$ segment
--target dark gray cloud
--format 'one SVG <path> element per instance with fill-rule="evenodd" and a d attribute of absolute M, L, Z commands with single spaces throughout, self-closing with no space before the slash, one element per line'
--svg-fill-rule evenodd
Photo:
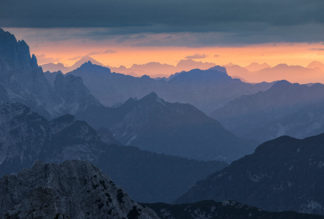
<path fill-rule="evenodd" d="M 318 0 L 57 0 L 53 1 L 47 0 L 31 0 L 27 1 L 17 0 L 0 0 L 0 26 L 5 27 L 82 27 L 105 27 L 107 31 L 92 32 L 91 38 L 105 38 L 110 35 L 121 35 L 140 34 L 136 37 L 141 37 L 140 33 L 176 33 L 180 32 L 201 33 L 219 33 L 230 36 L 223 41 L 249 43 L 253 41 L 262 42 L 295 41 L 323 41 L 324 13 L 324 0 Z M 209 39 L 207 34 L 205 45 L 209 44 L 216 39 Z M 308 32 L 301 32 L 307 30 Z"/>
<path fill-rule="evenodd" d="M 0 15 L 0 23 L 2 26 L 21 27 L 140 27 L 151 27 L 157 25 L 166 26 L 162 29 L 169 28 L 173 31 L 215 31 L 231 29 L 232 25 L 239 27 L 243 23 L 253 25 L 244 27 L 255 29 L 257 23 L 263 24 L 280 26 L 285 25 L 298 25 L 306 23 L 324 23 L 324 0 L 57 0 L 53 1 L 47 0 L 31 0 L 27 1 L 15 0 L 1 0 Z M 153 31 L 159 31 L 159 28 L 155 29 L 153 27 Z M 256 28 L 262 28 L 262 24 L 260 26 Z"/>

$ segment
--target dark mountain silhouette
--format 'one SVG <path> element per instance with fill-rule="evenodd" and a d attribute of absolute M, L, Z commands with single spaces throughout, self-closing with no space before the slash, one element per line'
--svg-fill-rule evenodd
<path fill-rule="evenodd" d="M 324 134 L 300 140 L 286 136 L 267 142 L 259 146 L 252 155 L 249 155 L 234 162 L 224 169 L 211 175 L 204 180 L 199 182 L 179 199 L 178 202 L 190 202 L 202 200 L 214 200 L 218 201 L 229 200 L 234 200 L 254 206 L 273 211 L 281 211 L 290 210 L 309 213 L 324 214 L 324 192 L 323 188 L 324 174 Z"/>
<path fill-rule="evenodd" d="M 221 67 L 215 67 L 205 70 L 194 69 L 187 72 L 183 72 L 172 75 L 168 78 L 160 79 L 154 79 L 147 76 L 137 77 L 115 73 L 111 73 L 109 68 L 99 66 L 88 62 L 83 65 L 79 68 L 69 73 L 81 77 L 86 85 L 94 96 L 100 100 L 105 106 L 112 106 L 123 102 L 130 98 L 141 98 L 151 92 L 155 92 L 164 99 L 168 101 L 177 102 L 189 103 L 194 105 L 205 112 L 209 112 L 221 106 L 230 100 L 243 94 L 252 94 L 270 87 L 269 83 L 252 84 L 244 83 L 238 79 L 234 79 L 227 75 L 226 70 Z"/>
<path fill-rule="evenodd" d="M 233 160 L 253 151 L 254 144 L 243 139 L 238 138 L 223 128 L 222 125 L 215 120 L 210 118 L 196 108 L 189 104 L 173 103 L 169 103 L 158 97 L 156 93 L 152 93 L 138 100 L 134 99 L 130 99 L 120 106 L 110 109 L 109 112 L 105 111 L 103 116 L 99 116 L 100 121 L 93 121 L 94 127 L 105 126 L 110 129 L 115 138 L 120 142 L 127 145 L 133 145 L 145 150 L 203 160 L 209 160 L 220 159 Z M 106 115 L 111 115 L 105 120 L 101 119 Z M 91 121 L 90 117 L 85 119 Z M 92 114 L 98 115 L 98 112 Z"/>
<path fill-rule="evenodd" d="M 147 206 L 153 209 L 157 213 L 160 218 L 165 219 L 173 218 L 178 219 L 195 219 L 199 218 L 220 219 L 282 219 L 317 219 L 323 218 L 323 216 L 315 215 L 303 214 L 292 212 L 270 212 L 266 211 L 253 207 L 248 206 L 234 201 L 214 202 L 216 201 L 200 201 L 200 202 L 185 204 L 173 204 L 175 205 L 161 203 L 145 204 Z"/>
<path fill-rule="evenodd" d="M 38 114 L 33 112 L 27 107 L 21 104 L 4 104 L 0 106 L 0 175 L 17 172 L 24 168 L 31 167 L 36 160 L 40 160 L 46 162 L 60 162 L 73 159 L 91 161 L 111 177 L 117 184 L 121 186 L 136 200 L 149 202 L 156 201 L 171 201 L 184 192 L 198 180 L 203 178 L 215 171 L 223 168 L 226 164 L 222 162 L 202 162 L 148 152 L 142 151 L 136 148 L 117 145 L 114 138 L 106 136 L 104 141 L 108 143 L 103 143 L 96 131 L 85 122 L 76 120 L 72 115 L 66 115 L 52 120 L 48 120 Z"/>
<path fill-rule="evenodd" d="M 94 98 L 83 84 L 82 80 L 72 76 L 64 76 L 59 73 L 55 73 L 52 75 L 49 73 L 43 73 L 42 69 L 38 66 L 36 58 L 33 54 L 31 57 L 28 45 L 23 41 L 17 41 L 13 35 L 0 29 L 0 85 L 1 87 L 0 96 L 3 100 L 22 103 L 32 108 L 33 110 L 38 112 L 47 117 L 52 117 L 62 115 L 67 113 L 74 114 L 85 110 L 90 106 L 94 107 L 100 105 L 98 101 Z"/>
<path fill-rule="evenodd" d="M 151 209 L 144 207 L 133 201 L 129 197 L 123 190 L 115 186 L 114 182 L 102 174 L 102 172 L 87 161 L 66 161 L 61 164 L 46 164 L 38 162 L 30 169 L 26 169 L 15 175 L 4 176 L 0 180 L 1 203 L 0 208 L 0 214 L 1 218 L 113 218 L 117 219 L 122 218 L 140 218 L 144 219 L 151 218 L 159 218 Z"/>
<path fill-rule="evenodd" d="M 212 113 L 212 117 L 220 121 L 224 126 L 237 135 L 260 141 L 260 142 L 284 135 L 290 135 L 296 137 L 305 137 L 323 132 L 324 128 L 321 124 L 322 118 L 324 99 L 324 85 L 320 84 L 310 84 L 306 85 L 298 84 L 293 84 L 286 81 L 278 81 L 268 90 L 251 95 L 246 95 L 238 98 L 230 102 L 223 107 Z"/>

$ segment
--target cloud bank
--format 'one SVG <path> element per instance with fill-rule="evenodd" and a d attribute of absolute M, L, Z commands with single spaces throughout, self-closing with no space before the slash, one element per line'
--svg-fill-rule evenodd
<path fill-rule="evenodd" d="M 186 41 L 182 44 L 212 45 L 224 43 L 228 44 L 235 43 L 242 44 L 276 42 L 316 42 L 323 41 L 324 25 L 324 1 L 320 0 L 232 0 L 139 0 L 61 0 L 52 1 L 36 0 L 25 1 L 17 0 L 1 0 L 0 15 L 0 26 L 4 27 L 53 28 L 101 28 L 100 31 L 87 32 L 84 37 L 95 39 L 107 38 L 107 36 L 117 35 L 120 41 L 126 40 L 130 37 L 146 37 L 141 34 L 156 34 L 167 33 L 171 35 L 178 33 L 194 33 L 193 42 Z M 161 46 L 167 42 L 160 42 Z"/>

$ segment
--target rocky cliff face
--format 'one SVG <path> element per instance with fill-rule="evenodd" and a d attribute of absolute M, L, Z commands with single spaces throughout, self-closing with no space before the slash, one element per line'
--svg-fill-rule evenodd
<path fill-rule="evenodd" d="M 47 109 L 50 113 L 51 106 L 58 104 L 59 99 L 52 90 L 43 74 L 42 69 L 38 67 L 36 58 L 33 54 L 31 57 L 28 45 L 23 41 L 17 41 L 13 35 L 0 29 L 0 83 L 7 93 L 11 101 L 20 102 L 28 105 L 44 115 Z"/>
<path fill-rule="evenodd" d="M 101 105 L 90 93 L 88 89 L 85 87 L 81 78 L 74 76 L 65 76 L 60 73 L 43 73 L 42 69 L 38 66 L 36 58 L 33 54 L 31 57 L 28 45 L 23 41 L 17 41 L 13 35 L 0 29 L 0 84 L 2 88 L 0 90 L 0 102 L 9 101 L 22 103 L 30 107 L 35 111 L 47 117 L 54 117 L 68 113 L 73 114 L 84 111 L 89 107 L 96 107 Z"/>
<path fill-rule="evenodd" d="M 10 33 L 0 29 L 0 68 L 1 72 L 5 71 L 6 72 L 17 70 L 34 71 L 39 71 L 40 69 L 37 64 L 36 56 L 30 56 L 29 46 L 23 41 L 17 41 L 15 37 Z"/>
<path fill-rule="evenodd" d="M 37 163 L 30 169 L 26 169 L 16 175 L 3 176 L 0 180 L 0 191 L 1 195 L 0 200 L 0 214 L 1 218 L 9 217 L 10 218 L 107 218 L 151 219 L 158 218 L 154 212 L 148 208 L 142 206 L 131 200 L 127 194 L 121 189 L 115 186 L 113 182 L 102 174 L 99 170 L 88 162 L 84 161 L 66 161 L 61 164 L 51 164 Z"/>

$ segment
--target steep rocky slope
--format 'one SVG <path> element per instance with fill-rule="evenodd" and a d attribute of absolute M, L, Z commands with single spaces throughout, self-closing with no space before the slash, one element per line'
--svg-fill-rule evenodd
<path fill-rule="evenodd" d="M 300 140 L 285 136 L 265 143 L 259 146 L 254 153 L 236 161 L 224 169 L 211 175 L 204 180 L 199 182 L 178 200 L 180 202 L 188 202 L 202 200 L 214 200 L 218 201 L 229 200 L 234 200 L 254 206 L 273 211 L 277 211 L 290 210 L 309 213 L 324 214 L 324 189 L 323 185 L 324 179 L 324 134 Z"/>
<path fill-rule="evenodd" d="M 127 194 L 121 189 L 117 187 L 110 179 L 105 176 L 95 167 L 88 162 L 84 161 L 66 161 L 61 164 L 46 164 L 38 162 L 30 169 L 26 169 L 15 175 L 11 175 L 5 176 L 0 179 L 0 214 L 1 218 L 101 218 L 113 218 L 118 219 L 122 218 L 137 219 L 151 219 L 158 218 L 154 212 L 150 209 L 142 206 L 131 200 Z"/>

